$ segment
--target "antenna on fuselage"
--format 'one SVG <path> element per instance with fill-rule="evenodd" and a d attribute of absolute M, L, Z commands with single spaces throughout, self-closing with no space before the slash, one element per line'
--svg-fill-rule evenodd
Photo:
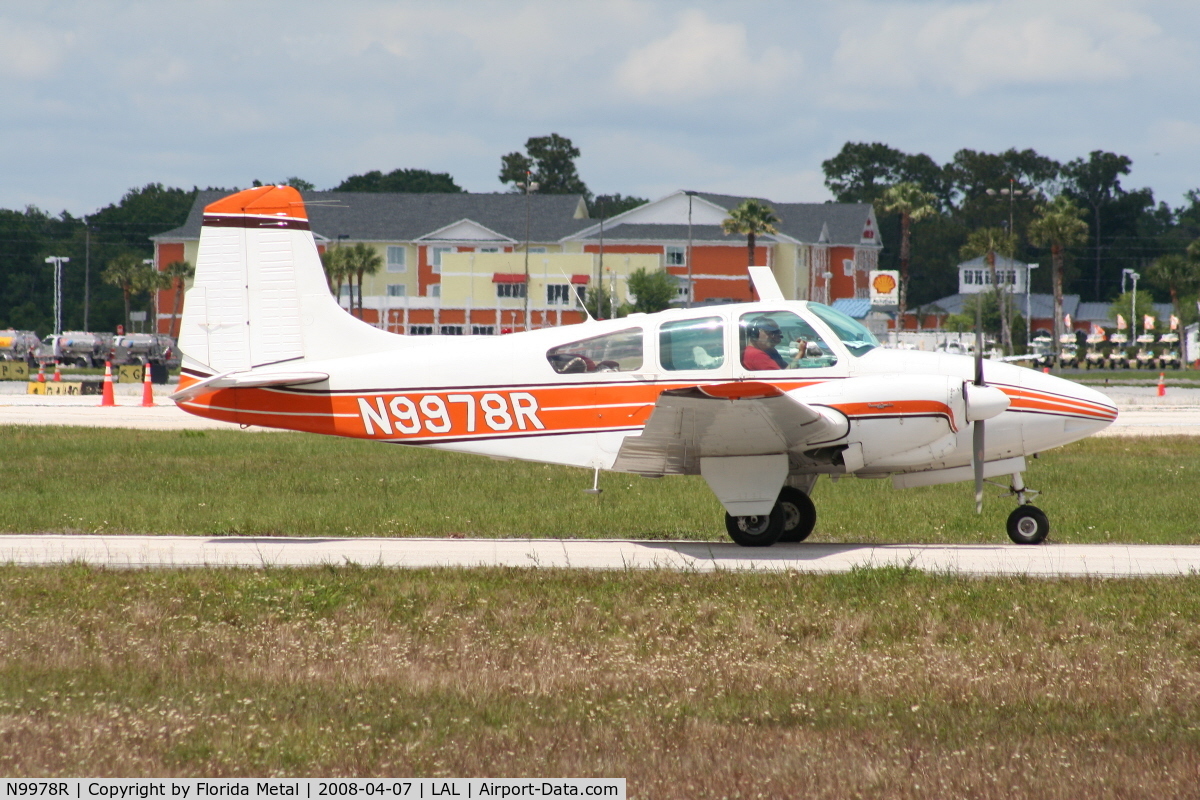
<path fill-rule="evenodd" d="M 569 287 L 573 290 L 574 286 L 569 277 L 559 266 L 557 269 L 567 282 Z M 592 322 L 596 321 L 591 315 L 584 302 L 581 302 L 580 304 L 585 313 L 588 321 Z"/>

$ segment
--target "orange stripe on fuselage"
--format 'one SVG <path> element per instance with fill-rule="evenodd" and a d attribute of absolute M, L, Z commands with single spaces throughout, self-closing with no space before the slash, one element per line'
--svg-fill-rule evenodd
<path fill-rule="evenodd" d="M 661 391 L 698 385 L 691 383 L 639 383 L 418 389 L 410 391 L 359 392 L 343 394 L 263 388 L 220 389 L 179 404 L 188 412 L 201 416 L 236 423 L 358 438 L 424 442 L 454 439 L 556 433 L 591 432 L 644 427 Z M 782 392 L 815 383 L 808 381 L 777 384 Z M 186 374 L 180 380 L 181 391 L 198 380 Z"/>
<path fill-rule="evenodd" d="M 1116 408 L 1089 401 L 1035 390 L 1021 389 L 1014 387 L 1000 387 L 1010 398 L 1010 410 L 1061 415 L 1111 421 L 1117 417 Z"/>

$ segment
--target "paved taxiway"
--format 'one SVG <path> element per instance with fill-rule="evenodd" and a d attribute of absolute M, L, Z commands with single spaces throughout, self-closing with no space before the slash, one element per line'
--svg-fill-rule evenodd
<path fill-rule="evenodd" d="M 0 562 L 24 565 L 82 563 L 113 568 L 286 567 L 353 564 L 407 568 L 450 567 L 508 567 L 612 570 L 659 569 L 703 572 L 726 570 L 839 573 L 862 567 L 897 566 L 944 574 L 1106 577 L 1191 575 L 1200 573 L 1200 546 L 1126 545 L 874 545 L 803 543 L 760 549 L 741 548 L 731 543 L 536 539 L 432 539 L 127 536 L 47 535 L 0 535 Z"/>

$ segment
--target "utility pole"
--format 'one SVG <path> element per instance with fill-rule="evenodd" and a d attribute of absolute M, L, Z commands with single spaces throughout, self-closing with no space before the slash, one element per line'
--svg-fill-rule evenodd
<path fill-rule="evenodd" d="M 684 191 L 688 198 L 688 241 L 686 254 L 687 264 L 687 277 L 686 300 L 685 307 L 690 309 L 692 307 L 693 295 L 693 278 L 692 255 L 693 246 L 692 223 L 693 197 L 698 193 L 694 191 Z"/>
<path fill-rule="evenodd" d="M 45 263 L 54 264 L 54 333 L 56 336 L 62 333 L 62 264 L 70 261 L 70 257 L 56 256 L 49 256 L 45 259 Z"/>
<path fill-rule="evenodd" d="M 527 214 L 526 225 L 524 265 L 525 291 L 524 313 L 525 331 L 531 330 L 530 311 L 530 289 L 529 256 L 531 215 L 530 194 L 537 191 L 539 184 L 531 180 L 531 172 L 527 169 L 525 182 L 517 182 L 517 186 L 523 189 L 526 197 L 526 208 Z"/>

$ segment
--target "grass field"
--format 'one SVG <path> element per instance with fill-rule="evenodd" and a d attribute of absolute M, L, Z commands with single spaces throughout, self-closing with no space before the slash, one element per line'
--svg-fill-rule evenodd
<path fill-rule="evenodd" d="M 0 532 L 38 532 L 226 535 L 566 537 L 725 540 L 721 509 L 700 477 L 674 477 L 652 480 L 611 473 L 601 475 L 602 496 L 587 495 L 592 472 L 302 434 L 227 431 L 165 432 L 49 427 L 0 426 L 0 446 L 7 455 L 9 485 L 20 488 L 0 493 Z M 1036 503 L 1051 516 L 1053 542 L 1200 543 L 1200 437 L 1089 439 L 1031 460 L 1026 482 L 1045 493 Z M 969 483 L 898 491 L 886 481 L 820 479 L 813 495 L 819 513 L 814 542 L 981 543 L 1007 541 L 1003 524 L 1015 501 L 992 488 L 983 516 L 976 516 Z"/>
<path fill-rule="evenodd" d="M 1132 581 L 965 580 L 888 568 L 835 575 L 487 570 L 396 571 L 379 569 L 109 571 L 72 567 L 0 569 L 0 775 L 17 776 L 625 776 L 631 798 L 788 797 L 1154 798 L 1195 796 L 1200 770 L 1200 578 Z"/>

